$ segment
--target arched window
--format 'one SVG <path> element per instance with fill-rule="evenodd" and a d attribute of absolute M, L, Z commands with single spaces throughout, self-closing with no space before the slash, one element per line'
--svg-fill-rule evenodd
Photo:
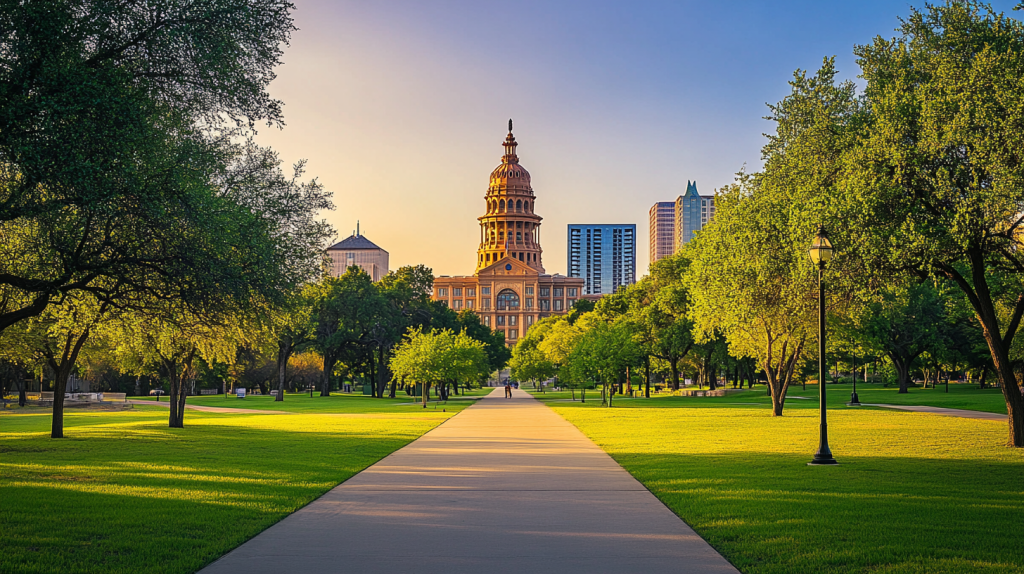
<path fill-rule="evenodd" d="M 498 293 L 496 300 L 496 306 L 497 310 L 517 310 L 519 307 L 519 297 L 512 289 L 505 289 Z"/>
<path fill-rule="evenodd" d="M 516 204 L 516 208 L 517 212 L 520 211 L 522 211 L 522 202 L 521 200 L 517 200 Z"/>
<path fill-rule="evenodd" d="M 505 207 L 505 203 L 503 199 L 499 201 L 499 211 L 504 211 Z"/>

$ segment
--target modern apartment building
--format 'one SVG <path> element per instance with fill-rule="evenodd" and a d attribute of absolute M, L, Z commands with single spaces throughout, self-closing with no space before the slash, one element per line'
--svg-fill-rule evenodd
<path fill-rule="evenodd" d="M 381 280 L 389 271 L 389 253 L 359 234 L 358 228 L 352 236 L 326 249 L 331 262 L 331 272 L 333 276 L 337 277 L 345 273 L 348 268 L 354 265 L 360 267 L 371 277 L 374 282 Z"/>
<path fill-rule="evenodd" d="M 675 249 L 677 250 L 691 239 L 714 217 L 715 211 L 714 196 L 703 196 L 698 193 L 696 182 L 688 182 L 686 193 L 678 197 L 675 203 Z"/>
<path fill-rule="evenodd" d="M 674 254 L 676 243 L 675 218 L 675 202 L 656 202 L 650 209 L 650 262 L 653 263 L 660 259 Z"/>
<path fill-rule="evenodd" d="M 611 224 L 570 224 L 568 228 L 568 276 L 584 279 L 584 295 L 602 295 L 614 293 L 621 287 L 635 283 L 635 252 L 636 224 L 615 225 Z"/>

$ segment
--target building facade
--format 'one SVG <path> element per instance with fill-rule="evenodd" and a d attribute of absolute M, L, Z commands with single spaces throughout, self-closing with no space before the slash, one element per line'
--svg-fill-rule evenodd
<path fill-rule="evenodd" d="M 675 202 L 657 202 L 650 208 L 650 229 L 649 233 L 650 253 L 650 264 L 660 259 L 675 254 L 676 239 L 675 220 Z"/>
<path fill-rule="evenodd" d="M 583 279 L 546 274 L 543 266 L 540 229 L 542 218 L 535 212 L 535 197 L 529 172 L 520 165 L 516 151 L 517 145 L 510 120 L 500 165 L 492 171 L 485 197 L 485 214 L 478 218 L 480 233 L 475 274 L 471 276 L 442 276 L 435 279 L 432 299 L 444 301 L 455 311 L 466 309 L 475 311 L 486 326 L 502 332 L 508 345 L 514 345 L 533 324 L 544 317 L 567 312 L 583 294 Z"/>
<path fill-rule="evenodd" d="M 676 251 L 695 236 L 707 223 L 713 219 L 715 211 L 714 196 L 703 196 L 698 193 L 696 182 L 688 182 L 686 193 L 678 197 L 675 203 L 675 229 L 676 233 L 675 244 Z"/>
<path fill-rule="evenodd" d="M 359 234 L 358 227 L 356 232 L 348 238 L 330 247 L 326 250 L 331 263 L 331 274 L 336 277 L 344 274 L 347 269 L 353 265 L 361 267 L 375 282 L 381 280 L 389 271 L 389 253 Z"/>
<path fill-rule="evenodd" d="M 636 224 L 613 225 L 609 224 L 598 224 L 592 225 L 570 224 L 568 228 L 568 277 L 584 279 L 584 295 L 604 295 L 614 293 L 621 287 L 635 283 L 635 250 Z"/>

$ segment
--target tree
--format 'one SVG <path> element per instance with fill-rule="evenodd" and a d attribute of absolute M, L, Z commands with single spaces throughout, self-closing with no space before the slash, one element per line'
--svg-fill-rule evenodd
<path fill-rule="evenodd" d="M 849 328 L 851 336 L 863 342 L 869 347 L 885 354 L 892 362 L 897 374 L 900 393 L 907 393 L 910 380 L 910 373 L 916 359 L 923 353 L 930 350 L 935 351 L 943 342 L 943 324 L 946 319 L 943 299 L 930 281 L 897 283 L 882 287 L 865 306 Z"/>
<path fill-rule="evenodd" d="M 772 401 L 773 416 L 781 416 L 788 388 L 808 342 L 814 336 L 817 312 L 814 293 L 813 272 L 802 245 L 794 245 L 789 236 L 789 211 L 783 204 L 785 199 L 774 197 L 766 188 L 746 191 L 738 186 L 716 197 L 716 216 L 714 222 L 687 244 L 687 252 L 693 258 L 685 279 L 692 296 L 691 316 L 695 324 L 698 342 L 708 342 L 720 333 L 727 339 L 731 354 L 754 357 L 767 375 Z"/>
<path fill-rule="evenodd" d="M 603 387 L 603 404 L 611 408 L 614 391 L 613 384 L 626 368 L 636 363 L 641 352 L 634 343 L 629 324 L 624 321 L 607 322 L 595 316 L 592 320 L 582 319 L 585 329 L 577 341 L 569 358 L 568 366 L 575 379 L 584 381 L 593 380 L 599 381 Z"/>
<path fill-rule="evenodd" d="M 191 315 L 182 307 L 168 307 L 157 313 L 124 313 L 116 320 L 103 325 L 103 336 L 121 362 L 122 370 L 139 375 L 163 373 L 170 383 L 169 401 L 170 405 L 169 428 L 183 428 L 186 398 L 190 392 L 186 382 L 196 377 L 196 361 L 200 358 L 208 362 L 230 362 L 235 358 L 238 348 L 250 343 L 252 334 L 260 336 L 260 329 L 254 325 L 246 325 L 241 310 L 232 323 L 212 323 Z"/>
<path fill-rule="evenodd" d="M 576 345 L 583 332 L 575 323 L 569 323 L 566 316 L 557 316 L 544 319 L 536 324 L 531 330 L 537 329 L 543 323 L 550 322 L 550 326 L 543 327 L 543 338 L 537 343 L 537 349 L 543 354 L 559 373 L 560 382 L 566 382 L 573 390 L 580 382 L 585 384 L 581 389 L 581 398 L 585 403 L 585 385 L 586 379 L 578 378 L 573 370 L 568 368 L 569 360 Z"/>
<path fill-rule="evenodd" d="M 547 358 L 545 354 L 537 348 L 538 338 L 530 336 L 529 330 L 526 336 L 520 339 L 512 351 L 512 355 L 509 365 L 511 370 L 510 374 L 515 380 L 540 382 L 552 378 L 556 373 L 554 366 Z"/>
<path fill-rule="evenodd" d="M 446 396 L 443 387 L 449 383 L 468 383 L 477 379 L 488 372 L 488 363 L 483 344 L 463 332 L 457 334 L 448 329 L 425 332 L 419 329 L 411 329 L 404 340 L 396 349 L 389 363 L 394 377 L 422 384 L 422 400 L 425 408 L 430 385 L 436 384 L 442 387 L 439 391 L 439 396 Z"/>
<path fill-rule="evenodd" d="M 1024 73 L 1024 25 L 980 3 L 949 1 L 911 12 L 894 39 L 879 38 L 855 49 L 866 84 L 865 96 L 871 105 L 871 123 L 852 163 L 860 168 L 853 177 L 861 189 L 862 213 L 858 226 L 872 231 L 865 241 L 864 252 L 881 266 L 941 277 L 951 281 L 965 294 L 978 319 L 1005 400 L 1009 419 L 1008 445 L 1024 448 L 1024 400 L 1009 356 L 1024 313 L 1024 250 L 1020 250 L 1024 215 L 1024 89 L 1019 80 Z"/>
<path fill-rule="evenodd" d="M 277 351 L 276 358 L 278 384 L 275 402 L 284 401 L 285 386 L 287 379 L 287 367 L 294 353 L 303 351 L 315 342 L 315 326 L 312 315 L 314 300 L 316 289 L 315 285 L 307 285 L 302 291 L 293 295 L 285 307 L 275 310 L 271 318 L 271 328 L 275 335 Z"/>
<path fill-rule="evenodd" d="M 84 292 L 78 292 L 65 298 L 61 306 L 50 306 L 40 314 L 4 333 L 2 341 L 6 358 L 33 363 L 39 368 L 48 367 L 54 372 L 54 384 L 51 427 L 51 438 L 64 438 L 64 401 L 68 378 L 75 368 L 85 344 L 110 309 L 109 305 Z"/>
<path fill-rule="evenodd" d="M 377 288 L 367 273 L 357 266 L 352 266 L 340 277 L 325 277 L 319 285 L 313 309 L 315 324 L 316 350 L 324 357 L 320 396 L 330 397 L 330 377 L 338 361 L 345 357 L 351 365 L 367 358 L 363 352 L 368 345 L 371 330 L 377 321 L 384 303 Z"/>
<path fill-rule="evenodd" d="M 218 301 L 191 297 L 195 282 L 227 288 L 246 281 L 240 267 L 254 273 L 280 262 L 257 241 L 245 242 L 238 231 L 263 232 L 258 220 L 239 226 L 227 225 L 210 184 L 238 149 L 229 143 L 236 126 L 253 127 L 257 121 L 281 124 L 281 104 L 265 91 L 292 30 L 291 5 L 271 0 L 200 0 L 193 2 L 128 3 L 109 1 L 66 0 L 49 2 L 9 3 L 0 8 L 0 26 L 5 42 L 0 58 L 0 235 L 0 331 L 19 321 L 38 314 L 71 292 L 84 290 L 111 303 L 125 300 L 125 292 L 188 300 L 195 313 Z"/>

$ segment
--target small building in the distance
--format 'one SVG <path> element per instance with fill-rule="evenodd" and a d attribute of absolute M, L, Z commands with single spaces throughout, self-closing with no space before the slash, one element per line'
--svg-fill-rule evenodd
<path fill-rule="evenodd" d="M 357 230 L 353 235 L 330 247 L 326 250 L 331 262 L 331 274 L 336 277 L 345 273 L 348 268 L 354 265 L 363 269 L 371 278 L 375 282 L 379 281 L 389 273 L 389 253 L 382 249 L 360 234 L 357 226 Z"/>

